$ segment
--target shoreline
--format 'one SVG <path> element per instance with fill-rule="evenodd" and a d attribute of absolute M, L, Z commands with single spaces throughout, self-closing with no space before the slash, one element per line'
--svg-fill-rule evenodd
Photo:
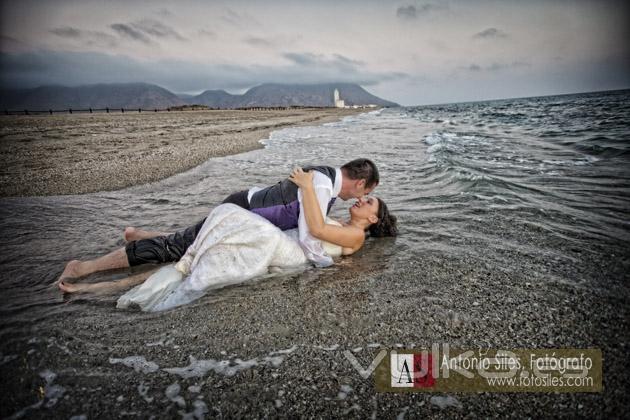
<path fill-rule="evenodd" d="M 237 154 L 264 147 L 259 141 L 268 137 L 272 131 L 290 127 L 322 124 L 339 120 L 346 116 L 366 113 L 366 109 L 309 108 L 284 110 L 229 110 L 179 111 L 166 114 L 90 114 L 39 116 L 11 116 L 0 119 L 0 197 L 72 195 L 118 190 L 161 180 L 193 168 L 210 158 Z"/>

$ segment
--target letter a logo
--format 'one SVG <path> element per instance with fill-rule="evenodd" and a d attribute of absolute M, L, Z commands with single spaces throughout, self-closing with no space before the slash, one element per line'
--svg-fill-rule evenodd
<path fill-rule="evenodd" d="M 414 387 L 414 374 L 413 370 L 414 362 L 413 354 L 399 354 L 393 351 L 390 355 L 391 387 Z"/>

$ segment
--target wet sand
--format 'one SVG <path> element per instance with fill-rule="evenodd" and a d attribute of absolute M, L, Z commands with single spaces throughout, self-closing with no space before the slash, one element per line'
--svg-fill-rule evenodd
<path fill-rule="evenodd" d="M 196 166 L 209 158 L 239 153 L 263 147 L 259 141 L 268 137 L 270 131 L 291 126 L 320 124 L 367 111 L 360 109 L 314 109 L 242 111 L 234 110 L 163 112 L 158 113 L 92 114 L 25 116 L 1 116 L 0 121 L 0 196 L 36 196 L 78 194 L 122 189 L 126 187 L 158 181 Z"/>

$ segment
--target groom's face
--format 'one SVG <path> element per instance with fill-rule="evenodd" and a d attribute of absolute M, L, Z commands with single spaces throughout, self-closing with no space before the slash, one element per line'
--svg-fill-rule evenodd
<path fill-rule="evenodd" d="M 351 193 L 351 197 L 359 199 L 369 194 L 375 187 L 375 185 L 371 187 L 366 187 L 366 181 L 363 179 L 359 180 L 358 180 L 353 183 L 353 188 Z"/>

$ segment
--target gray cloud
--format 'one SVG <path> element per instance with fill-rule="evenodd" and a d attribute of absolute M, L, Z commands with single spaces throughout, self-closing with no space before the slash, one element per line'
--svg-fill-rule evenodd
<path fill-rule="evenodd" d="M 144 19 L 126 24 L 124 23 L 116 23 L 109 26 L 122 37 L 138 41 L 147 44 L 152 44 L 155 42 L 150 38 L 168 38 L 180 41 L 188 41 L 171 27 L 153 19 Z"/>
<path fill-rule="evenodd" d="M 80 38 L 81 36 L 81 31 L 75 28 L 69 27 L 64 27 L 60 28 L 55 28 L 49 31 L 52 33 L 61 37 L 68 38 Z"/>
<path fill-rule="evenodd" d="M 310 53 L 284 53 L 283 56 L 294 63 L 300 65 L 308 65 L 316 63 L 316 62 L 320 56 Z"/>
<path fill-rule="evenodd" d="M 2 64 L 0 84 L 3 87 L 20 88 L 54 84 L 73 85 L 104 83 L 142 82 L 157 84 L 175 92 L 198 92 L 208 89 L 244 89 L 263 83 L 319 83 L 342 82 L 356 83 L 366 86 L 373 86 L 385 81 L 396 81 L 411 77 L 404 72 L 372 72 L 363 68 L 358 61 L 340 55 L 325 57 L 307 53 L 299 54 L 289 52 L 290 64 L 277 66 L 208 64 L 204 65 L 194 62 L 167 60 L 152 62 L 137 61 L 129 57 L 95 53 L 78 53 L 43 51 L 34 53 L 22 54 L 0 53 L 0 60 Z"/>
<path fill-rule="evenodd" d="M 169 10 L 166 8 L 161 8 L 155 11 L 155 12 L 158 16 L 165 17 L 172 17 L 173 15 L 173 13 Z"/>
<path fill-rule="evenodd" d="M 227 8 L 225 12 L 221 17 L 222 20 L 234 26 L 241 28 L 246 28 L 254 26 L 258 27 L 262 26 L 259 21 L 250 15 L 246 13 L 239 13 L 229 8 Z"/>
<path fill-rule="evenodd" d="M 49 32 L 60 37 L 79 41 L 88 46 L 98 46 L 113 47 L 118 44 L 117 38 L 109 34 L 98 31 L 86 31 L 71 27 L 52 28 Z"/>
<path fill-rule="evenodd" d="M 273 47 L 276 43 L 272 41 L 264 38 L 251 36 L 246 38 L 243 41 L 248 44 L 253 46 L 260 47 Z"/>
<path fill-rule="evenodd" d="M 16 38 L 4 35 L 0 35 L 0 52 L 7 52 L 12 50 L 16 48 L 24 47 L 26 44 Z M 0 67 L 2 64 L 0 61 Z"/>
<path fill-rule="evenodd" d="M 206 29 L 200 29 L 196 32 L 201 36 L 210 38 L 214 38 L 217 36 L 216 33 L 210 30 Z"/>
<path fill-rule="evenodd" d="M 428 4 L 423 4 L 418 7 L 417 10 L 419 14 L 427 14 L 431 12 L 441 11 L 448 10 L 448 6 L 444 4 L 436 4 L 426 3 Z"/>
<path fill-rule="evenodd" d="M 176 31 L 172 28 L 158 21 L 150 19 L 144 19 L 130 24 L 135 28 L 149 35 L 160 38 L 170 38 L 175 39 L 181 41 L 186 41 L 187 39 L 183 37 Z"/>
<path fill-rule="evenodd" d="M 417 16 L 417 11 L 414 5 L 407 5 L 409 6 L 404 6 L 398 7 L 398 8 L 396 12 L 397 17 L 405 19 L 415 19 Z"/>
<path fill-rule="evenodd" d="M 337 69 L 341 71 L 360 71 L 359 67 L 364 65 L 364 62 L 352 59 L 339 54 L 333 54 L 329 57 L 323 54 L 303 53 L 284 53 L 283 57 L 300 66 L 312 66 L 322 68 L 326 68 Z"/>
<path fill-rule="evenodd" d="M 513 61 L 515 62 L 504 64 L 506 63 L 494 63 L 487 67 L 486 69 L 490 71 L 495 71 L 507 69 L 513 69 L 518 68 L 531 67 L 531 64 L 526 62 L 518 61 Z"/>
<path fill-rule="evenodd" d="M 152 42 L 148 37 L 139 31 L 126 24 L 115 23 L 109 26 L 116 32 L 123 37 L 137 41 L 147 44 L 151 44 Z"/>
<path fill-rule="evenodd" d="M 496 28 L 492 27 L 484 30 L 473 35 L 472 37 L 476 39 L 483 39 L 502 38 L 506 38 L 507 36 L 508 35 L 504 32 Z"/>
<path fill-rule="evenodd" d="M 415 19 L 421 15 L 426 15 L 432 12 L 443 11 L 448 9 L 447 5 L 427 3 L 416 6 L 412 5 L 402 6 L 398 7 L 396 13 L 397 17 L 404 19 Z"/>
<path fill-rule="evenodd" d="M 520 61 L 514 61 L 510 63 L 493 63 L 489 65 L 483 66 L 473 63 L 467 66 L 457 68 L 460 70 L 463 70 L 471 72 L 482 72 L 480 71 L 494 72 L 502 70 L 520 68 L 531 67 L 531 64 L 526 62 Z"/>
<path fill-rule="evenodd" d="M 0 35 L 0 41 L 5 42 L 22 42 L 17 39 L 16 38 L 4 35 Z"/>

